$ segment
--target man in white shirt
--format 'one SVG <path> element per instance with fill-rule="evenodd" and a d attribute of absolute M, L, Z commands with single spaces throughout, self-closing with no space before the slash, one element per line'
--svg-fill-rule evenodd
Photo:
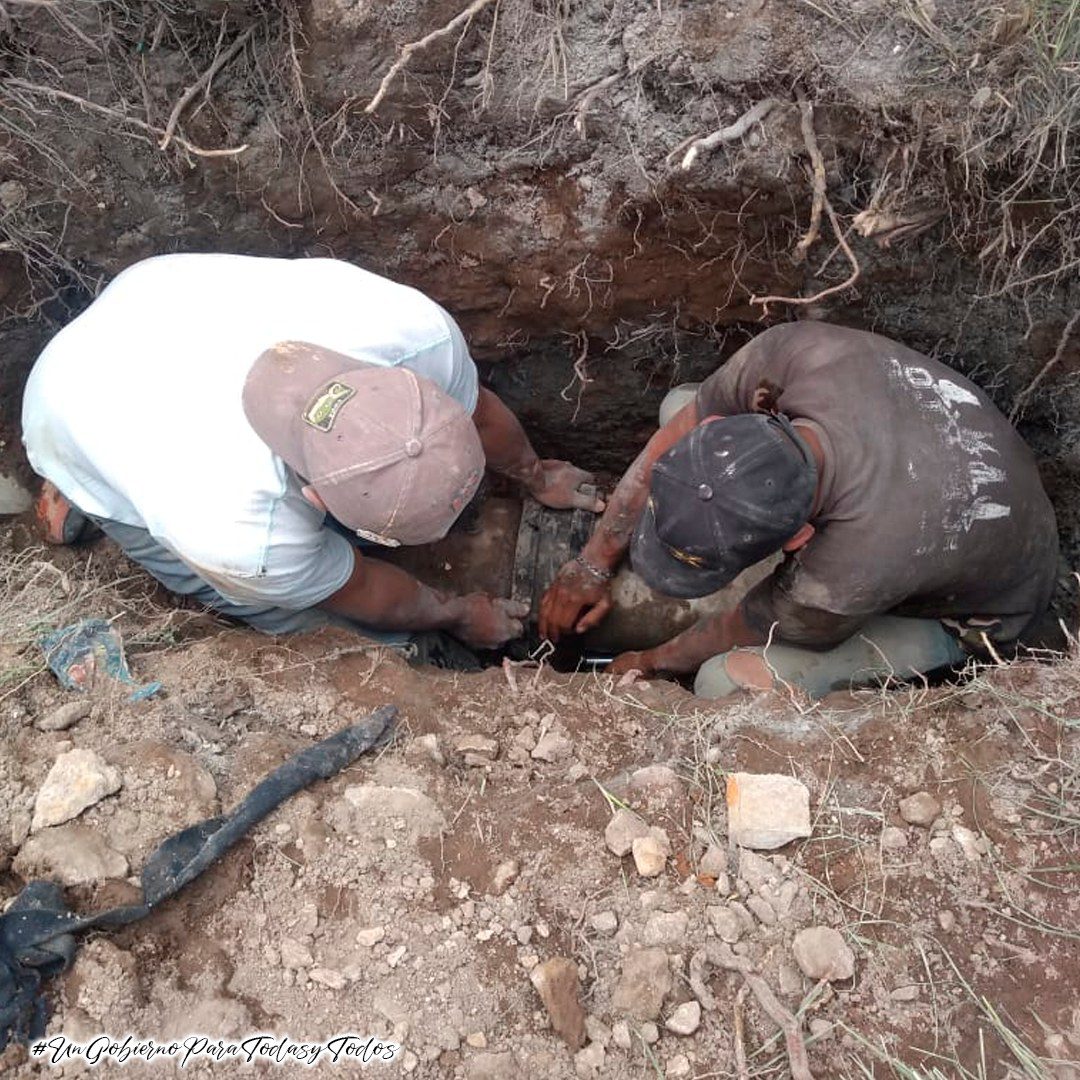
<path fill-rule="evenodd" d="M 446 630 L 473 647 L 494 648 L 521 633 L 521 606 L 480 594 L 448 597 L 360 550 L 325 522 L 326 512 L 370 544 L 422 544 L 442 537 L 475 492 L 485 466 L 518 481 L 547 507 L 602 509 L 602 504 L 578 489 L 592 477 L 566 462 L 539 459 L 516 418 L 493 393 L 481 387 L 464 339 L 450 315 L 422 294 L 335 259 L 287 260 L 228 255 L 177 254 L 151 258 L 123 271 L 84 312 L 49 342 L 30 375 L 23 404 L 23 436 L 31 466 L 47 480 L 55 519 L 70 505 L 90 518 L 167 587 L 273 634 L 308 628 L 339 617 L 402 641 L 413 631 Z"/>

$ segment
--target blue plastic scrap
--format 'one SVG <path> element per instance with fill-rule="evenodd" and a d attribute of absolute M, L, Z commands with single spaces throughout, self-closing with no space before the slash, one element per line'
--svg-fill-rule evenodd
<path fill-rule="evenodd" d="M 139 686 L 131 675 L 124 653 L 121 638 L 111 624 L 102 619 L 87 619 L 44 635 L 39 640 L 48 666 L 64 688 L 85 691 L 90 689 L 99 675 L 103 675 L 125 685 L 135 687 L 128 697 L 129 701 L 141 701 L 153 696 L 162 689 L 162 683 L 155 681 Z"/>

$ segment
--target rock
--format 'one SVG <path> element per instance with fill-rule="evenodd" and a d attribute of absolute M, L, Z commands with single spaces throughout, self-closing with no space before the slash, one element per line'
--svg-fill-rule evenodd
<path fill-rule="evenodd" d="M 816 926 L 801 930 L 795 937 L 792 947 L 794 958 L 805 975 L 814 980 L 827 979 L 832 982 L 850 979 L 854 973 L 854 955 L 839 932 L 831 927 Z"/>
<path fill-rule="evenodd" d="M 644 1042 L 648 1045 L 653 1045 L 659 1040 L 660 1034 L 656 1024 L 649 1021 L 641 1024 L 638 1028 L 638 1032 Z"/>
<path fill-rule="evenodd" d="M 681 1080 L 681 1078 L 690 1076 L 692 1069 L 691 1064 L 687 1056 L 683 1054 L 676 1054 L 667 1063 L 664 1075 L 672 1080 Z"/>
<path fill-rule="evenodd" d="M 667 765 L 655 764 L 635 770 L 629 777 L 628 788 L 631 792 L 640 793 L 649 799 L 667 802 L 681 799 L 685 793 L 685 784 L 673 769 Z"/>
<path fill-rule="evenodd" d="M 778 980 L 781 993 L 785 995 L 792 996 L 802 993 L 803 985 L 803 976 L 797 967 L 789 962 L 783 960 L 778 966 Z"/>
<path fill-rule="evenodd" d="M 439 834 L 447 827 L 442 812 L 431 798 L 414 788 L 365 784 L 347 786 L 341 797 L 328 804 L 326 811 L 327 818 L 335 830 L 341 833 L 382 837 L 395 830 L 400 823 L 404 822 L 403 835 L 410 840 Z"/>
<path fill-rule="evenodd" d="M 834 1026 L 831 1022 L 822 1018 L 815 1018 L 809 1021 L 808 1028 L 811 1036 L 817 1041 L 827 1037 L 831 1034 Z"/>
<path fill-rule="evenodd" d="M 779 881 L 780 875 L 773 863 L 768 859 L 745 847 L 739 849 L 739 864 L 738 875 L 739 879 L 744 880 L 752 890 L 758 891 L 764 886 L 774 884 Z"/>
<path fill-rule="evenodd" d="M 928 829 L 941 812 L 941 804 L 929 792 L 920 791 L 899 801 L 899 812 L 905 822 Z"/>
<path fill-rule="evenodd" d="M 575 1072 L 578 1077 L 587 1078 L 596 1076 L 602 1068 L 606 1054 L 604 1047 L 600 1043 L 594 1042 L 575 1054 L 574 1061 Z"/>
<path fill-rule="evenodd" d="M 642 942 L 647 946 L 680 946 L 686 937 L 689 919 L 686 911 L 668 912 L 656 912 L 648 919 L 642 935 Z"/>
<path fill-rule="evenodd" d="M 742 923 L 728 907 L 718 906 L 713 906 L 708 908 L 706 913 L 718 937 L 724 942 L 730 944 L 737 942 L 742 935 L 743 929 Z"/>
<path fill-rule="evenodd" d="M 455 751 L 460 754 L 475 754 L 493 761 L 498 754 L 498 742 L 493 738 L 477 733 L 462 735 L 454 744 Z"/>
<path fill-rule="evenodd" d="M 986 848 L 986 841 L 969 828 L 955 823 L 951 829 L 951 836 L 960 847 L 966 859 L 971 862 L 979 862 Z"/>
<path fill-rule="evenodd" d="M 900 851 L 906 849 L 908 842 L 908 838 L 906 833 L 903 829 L 896 826 L 888 826 L 882 830 L 880 841 L 882 849 L 889 851 Z"/>
<path fill-rule="evenodd" d="M 710 845 L 700 860 L 699 867 L 700 873 L 718 880 L 722 875 L 726 876 L 728 864 L 728 858 L 726 850 L 717 845 Z"/>
<path fill-rule="evenodd" d="M 407 759 L 416 759 L 430 761 L 440 766 L 444 766 L 446 760 L 439 743 L 438 735 L 430 733 L 416 737 L 406 744 L 405 755 Z"/>
<path fill-rule="evenodd" d="M 916 984 L 906 984 L 893 989 L 890 994 L 890 999 L 901 1002 L 909 1002 L 917 1000 L 920 995 L 920 987 Z"/>
<path fill-rule="evenodd" d="M 744 933 L 753 933 L 756 929 L 756 924 L 753 917 L 746 907 L 741 903 L 737 901 L 733 901 L 729 903 L 728 908 L 739 921 L 742 927 Z"/>
<path fill-rule="evenodd" d="M 366 948 L 371 948 L 385 939 L 385 928 L 382 926 L 375 926 L 362 929 L 356 934 L 356 943 Z"/>
<path fill-rule="evenodd" d="M 586 1018 L 586 1034 L 590 1042 L 596 1042 L 606 1047 L 611 1037 L 611 1031 L 597 1016 L 589 1014 Z"/>
<path fill-rule="evenodd" d="M 626 1020 L 621 1019 L 612 1024 L 612 1038 L 617 1047 L 625 1051 L 631 1051 L 633 1043 L 629 1026 Z"/>
<path fill-rule="evenodd" d="M 540 996 L 554 1031 L 574 1050 L 581 1049 L 585 1040 L 585 1013 L 580 1001 L 579 977 L 576 965 L 566 957 L 553 957 L 533 969 L 530 973 L 530 980 Z"/>
<path fill-rule="evenodd" d="M 614 911 L 607 910 L 597 913 L 590 917 L 589 922 L 591 927 L 598 933 L 604 936 L 609 936 L 615 933 L 618 928 L 618 918 Z"/>
<path fill-rule="evenodd" d="M 699 1028 L 701 1017 L 701 1005 L 695 1000 L 680 1005 L 672 1012 L 666 1023 L 666 1028 L 676 1034 L 684 1036 L 692 1035 Z"/>
<path fill-rule="evenodd" d="M 811 836 L 809 792 L 805 785 L 788 775 L 733 773 L 728 776 L 726 793 L 729 838 L 734 843 L 744 847 L 770 850 L 780 847 L 797 838 Z"/>
<path fill-rule="evenodd" d="M 31 827 L 32 832 L 68 821 L 109 795 L 118 791 L 122 783 L 120 770 L 106 763 L 102 757 L 92 750 L 74 749 L 62 754 L 55 761 L 37 795 Z"/>
<path fill-rule="evenodd" d="M 15 515 L 23 513 L 33 505 L 33 496 L 18 480 L 4 473 L 0 473 L 0 515 Z M 0 185 L 0 205 L 4 204 L 3 191 L 13 182 L 9 181 Z"/>
<path fill-rule="evenodd" d="M 494 870 L 492 887 L 494 894 L 500 895 L 516 880 L 520 871 L 520 864 L 517 859 L 502 861 Z"/>
<path fill-rule="evenodd" d="M 564 736 L 549 731 L 538 740 L 530 755 L 532 759 L 552 763 L 556 763 L 567 759 L 572 753 L 572 742 Z"/>
<path fill-rule="evenodd" d="M 951 838 L 947 836 L 935 836 L 929 842 L 929 850 L 937 857 L 944 857 L 948 855 L 953 846 L 953 842 Z"/>
<path fill-rule="evenodd" d="M 671 850 L 669 840 L 662 829 L 652 828 L 647 836 L 634 839 L 631 849 L 637 872 L 644 877 L 656 877 L 662 873 Z"/>
<path fill-rule="evenodd" d="M 486 1036 L 483 1032 L 474 1032 L 467 1035 L 465 1041 L 468 1046 L 475 1049 L 486 1049 L 488 1042 Z"/>
<path fill-rule="evenodd" d="M 466 1065 L 468 1080 L 516 1080 L 520 1075 L 514 1056 L 510 1051 L 505 1052 L 476 1054 Z"/>
<path fill-rule="evenodd" d="M 26 201 L 28 193 L 25 185 L 15 180 L 5 180 L 0 185 L 0 206 L 6 211 L 11 211 L 16 209 Z"/>
<path fill-rule="evenodd" d="M 314 958 L 309 948 L 301 942 L 293 938 L 286 937 L 282 939 L 280 948 L 281 962 L 284 967 L 295 970 L 305 970 L 314 966 Z"/>
<path fill-rule="evenodd" d="M 620 978 L 612 997 L 612 1007 L 618 1012 L 625 1013 L 638 1020 L 655 1020 L 660 1014 L 663 1002 L 672 985 L 672 978 L 666 952 L 659 947 L 634 948 L 625 957 Z"/>
<path fill-rule="evenodd" d="M 92 710 L 92 702 L 84 697 L 80 699 L 66 702 L 55 709 L 35 720 L 35 727 L 43 731 L 55 731 L 66 730 L 81 720 L 89 716 Z"/>
<path fill-rule="evenodd" d="M 941 910 L 937 916 L 939 925 L 944 932 L 950 932 L 955 928 L 956 922 L 956 917 L 954 913 L 948 910 Z"/>
<path fill-rule="evenodd" d="M 626 809 L 619 809 L 614 814 L 605 829 L 605 841 L 610 851 L 618 857 L 622 857 L 631 852 L 633 840 L 648 836 L 649 828 L 639 816 Z"/>
<path fill-rule="evenodd" d="M 333 969 L 316 967 L 309 970 L 308 977 L 311 981 L 330 989 L 339 990 L 346 986 L 347 981 L 342 973 Z"/>
<path fill-rule="evenodd" d="M 97 831 L 80 823 L 69 823 L 40 831 L 29 837 L 13 860 L 13 869 L 25 879 L 42 876 L 58 879 L 61 883 L 68 886 L 92 883 L 111 878 L 122 879 L 127 877 L 129 870 L 128 861 L 123 855 L 111 848 Z"/>
<path fill-rule="evenodd" d="M 777 921 L 776 913 L 772 906 L 763 897 L 754 895 L 748 898 L 746 902 L 746 906 L 764 925 L 769 926 L 775 925 Z"/>

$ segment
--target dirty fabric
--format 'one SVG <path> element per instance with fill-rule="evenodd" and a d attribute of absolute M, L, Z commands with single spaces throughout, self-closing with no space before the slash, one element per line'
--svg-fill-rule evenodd
<path fill-rule="evenodd" d="M 150 856 L 141 875 L 143 902 L 79 918 L 67 908 L 61 889 L 51 881 L 30 881 L 0 920 L 0 1053 L 12 1038 L 23 1042 L 41 1037 L 48 1015 L 43 993 L 44 981 L 70 966 L 77 948 L 74 935 L 84 930 L 120 927 L 142 918 L 209 867 L 255 825 L 288 798 L 317 779 L 327 779 L 388 738 L 398 715 L 395 706 L 383 706 L 363 721 L 295 754 L 257 785 L 233 811 L 190 827 L 165 840 Z"/>
<path fill-rule="evenodd" d="M 814 321 L 775 326 L 753 339 L 702 384 L 697 397 L 700 416 L 773 409 L 808 422 L 820 439 L 825 459 L 820 493 L 811 520 L 817 531 L 812 540 L 748 595 L 744 607 L 750 623 L 765 634 L 775 622 L 777 637 L 793 644 L 827 648 L 849 637 L 872 615 L 888 612 L 914 617 L 960 620 L 963 632 L 974 619 L 976 641 L 982 632 L 999 644 L 1013 642 L 1047 607 L 1057 569 L 1057 535 L 1054 516 L 1030 450 L 985 393 L 951 369 L 896 342 L 874 334 Z"/>
<path fill-rule="evenodd" d="M 142 686 L 137 685 L 129 670 L 119 634 L 111 624 L 101 619 L 87 619 L 44 635 L 40 640 L 47 664 L 64 688 L 85 691 L 91 689 L 99 677 L 107 678 L 133 688 L 128 698 L 133 701 L 142 700 L 152 696 L 161 690 L 161 683 L 154 681 Z"/>

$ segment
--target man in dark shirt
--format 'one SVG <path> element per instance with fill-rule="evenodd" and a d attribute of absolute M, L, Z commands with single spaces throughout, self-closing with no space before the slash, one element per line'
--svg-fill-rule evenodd
<path fill-rule="evenodd" d="M 695 397 L 658 431 L 620 483 L 596 531 L 578 559 L 565 565 L 541 604 L 541 632 L 554 640 L 572 629 L 582 632 L 600 621 L 610 607 L 608 578 L 630 547 L 634 570 L 659 592 L 682 597 L 703 596 L 725 587 L 742 569 L 782 549 L 785 558 L 774 572 L 749 592 L 735 611 L 707 619 L 655 649 L 618 656 L 611 671 L 698 671 L 696 691 L 715 698 L 742 686 L 793 684 L 813 696 L 885 675 L 910 676 L 959 663 L 971 652 L 1009 649 L 1045 610 L 1053 588 L 1058 550 L 1054 516 L 1029 449 L 984 393 L 951 369 L 884 337 L 815 321 L 776 326 L 753 339 L 699 387 Z"/>

